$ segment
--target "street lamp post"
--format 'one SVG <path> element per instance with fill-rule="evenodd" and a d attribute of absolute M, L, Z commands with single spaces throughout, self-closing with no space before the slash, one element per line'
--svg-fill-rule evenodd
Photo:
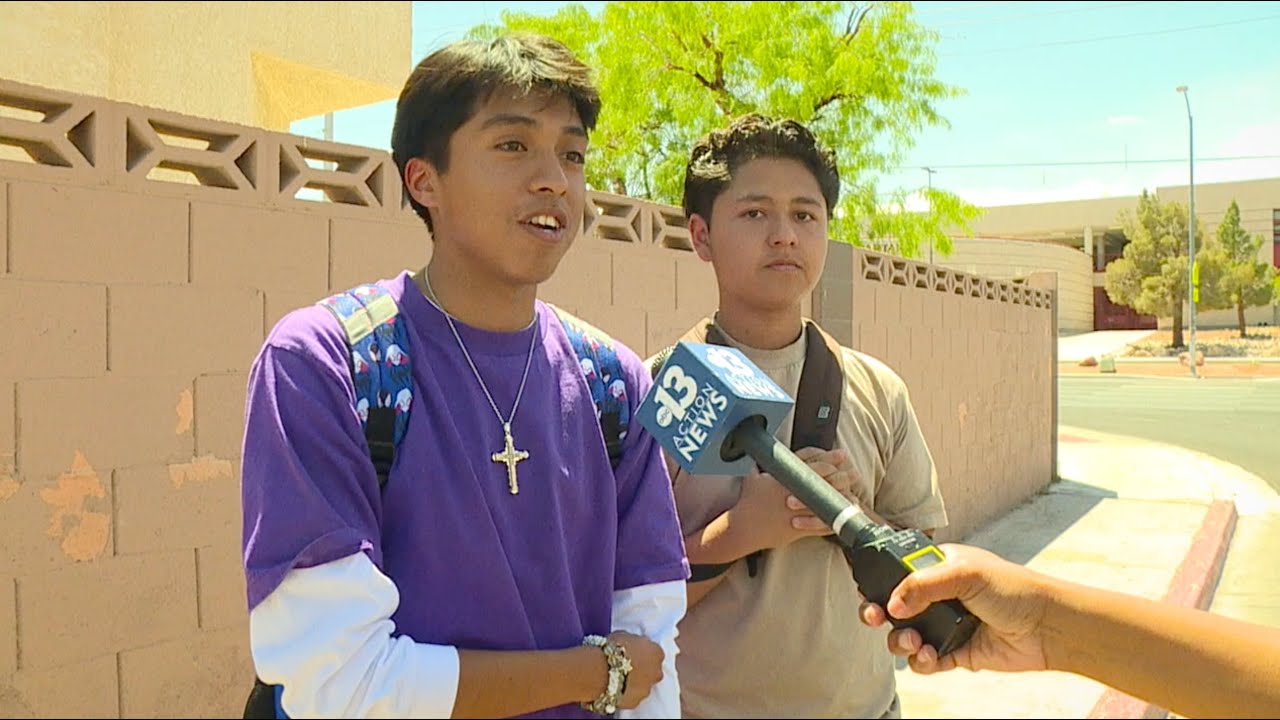
<path fill-rule="evenodd" d="M 937 171 L 929 167 L 923 167 L 922 169 L 928 173 L 928 189 L 931 194 L 932 187 L 932 175 Z M 934 244 L 931 238 L 929 244 L 929 264 L 933 265 L 933 258 Z M 930 198 L 929 205 L 930 211 L 932 208 L 931 197 Z"/>
<path fill-rule="evenodd" d="M 1196 333 L 1195 262 L 1195 250 L 1194 237 L 1196 222 L 1194 199 L 1194 143 L 1193 122 L 1189 99 L 1188 87 L 1184 85 L 1176 87 L 1177 92 L 1183 94 L 1187 110 L 1189 145 L 1189 206 L 1188 229 L 1188 292 L 1190 341 L 1189 342 L 1189 364 L 1193 378 L 1198 377 L 1196 349 Z"/>

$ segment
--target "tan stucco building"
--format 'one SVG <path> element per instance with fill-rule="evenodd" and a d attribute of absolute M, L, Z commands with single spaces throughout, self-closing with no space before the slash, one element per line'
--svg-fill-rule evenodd
<path fill-rule="evenodd" d="M 1059 324 L 1063 331 L 1152 326 L 1156 319 L 1139 317 L 1126 308 L 1113 306 L 1103 288 L 1106 263 L 1120 256 L 1126 241 L 1119 223 L 1120 211 L 1137 208 L 1138 195 L 1121 197 L 989 207 L 974 225 L 975 238 L 956 238 L 954 253 L 934 262 L 959 270 L 1004 279 L 1024 277 L 1033 270 L 1052 270 L 1059 274 Z M 1215 236 L 1218 225 L 1233 199 L 1239 206 L 1243 229 L 1264 236 L 1258 259 L 1280 267 L 1280 178 L 1195 185 L 1195 211 L 1207 238 Z M 1196 324 L 1201 327 L 1231 327 L 1237 322 L 1234 310 L 1199 311 Z M 1280 307 L 1270 305 L 1246 310 L 1247 323 L 1280 323 Z M 1162 202 L 1188 203 L 1188 185 L 1156 187 L 1154 192 Z M 1170 324 L 1169 318 L 1158 319 L 1161 328 Z"/>
<path fill-rule="evenodd" d="M 411 66 L 411 2 L 329 2 L 17 2 L 0 5 L 0 76 L 19 82 L 172 111 L 177 113 L 279 131 L 288 131 L 292 121 L 396 98 Z"/>

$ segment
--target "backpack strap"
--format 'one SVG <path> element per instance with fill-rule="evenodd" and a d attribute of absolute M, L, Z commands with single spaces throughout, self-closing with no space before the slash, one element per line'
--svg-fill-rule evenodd
<path fill-rule="evenodd" d="M 843 351 L 839 342 L 811 321 L 806 321 L 806 357 L 798 388 L 793 418 L 791 448 L 795 450 L 805 447 L 817 447 L 828 451 L 835 446 L 837 425 L 845 386 L 842 359 Z"/>
<path fill-rule="evenodd" d="M 627 383 L 623 374 L 614 339 L 598 328 L 552 305 L 579 359 L 579 364 L 590 391 L 611 464 L 615 471 L 622 456 L 622 446 L 627 434 L 630 418 Z"/>
<path fill-rule="evenodd" d="M 265 684 L 261 679 L 255 677 L 255 681 L 247 699 L 242 715 L 243 720 L 273 720 L 289 717 L 284 712 L 280 700 L 283 686 Z"/>
<path fill-rule="evenodd" d="M 385 488 L 395 460 L 396 450 L 405 432 L 412 403 L 412 369 L 408 336 L 404 324 L 398 316 L 399 308 L 388 292 L 376 284 L 364 284 L 329 297 L 317 303 L 332 312 L 344 331 L 349 349 L 349 365 L 356 393 L 356 407 L 381 488 Z"/>

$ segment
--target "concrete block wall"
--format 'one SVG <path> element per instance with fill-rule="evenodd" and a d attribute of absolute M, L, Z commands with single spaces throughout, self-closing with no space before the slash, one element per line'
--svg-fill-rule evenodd
<path fill-rule="evenodd" d="M 938 470 L 940 484 L 948 505 L 950 524 L 936 535 L 942 540 L 957 539 L 1008 511 L 1050 484 L 1056 469 L 1056 397 L 1057 281 L 1055 273 L 1037 273 L 1025 283 L 1003 281 L 833 243 L 814 305 L 825 326 L 840 340 L 889 364 L 905 381 Z"/>
<path fill-rule="evenodd" d="M 425 263 L 430 239 L 420 221 L 403 207 L 392 162 L 385 154 L 0 80 L 0 112 L 0 133 L 0 296 L 0 549 L 0 717 L 239 716 L 252 675 L 241 563 L 239 474 L 246 372 L 266 333 L 283 314 L 354 283 Z M 325 203 L 296 198 L 324 193 Z"/>
<path fill-rule="evenodd" d="M 388 154 L 0 80 L 0 397 L 0 717 L 238 716 L 251 678 L 240 548 L 239 469 L 245 383 L 250 362 L 267 332 L 283 314 L 344 287 L 425 264 L 431 249 L 423 224 L 406 207 Z M 1049 481 L 1049 467 L 1053 310 L 1018 286 L 921 266 L 832 243 L 826 277 L 805 310 L 852 343 L 898 367 L 911 386 L 951 502 L 953 529 L 967 529 Z M 602 193 L 590 193 L 581 236 L 541 295 L 609 331 L 643 355 L 659 350 L 717 305 L 713 272 L 691 252 L 680 209 Z"/>

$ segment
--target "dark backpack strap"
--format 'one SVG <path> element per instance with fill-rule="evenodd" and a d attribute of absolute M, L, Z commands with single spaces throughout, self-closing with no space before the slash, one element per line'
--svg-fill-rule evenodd
<path fill-rule="evenodd" d="M 816 324 L 810 321 L 806 325 L 806 357 L 798 388 L 793 419 L 791 450 L 798 450 L 804 447 L 817 447 L 828 451 L 835 446 L 837 425 L 845 386 L 841 358 L 843 352 L 839 343 Z"/>
<path fill-rule="evenodd" d="M 806 447 L 815 447 L 830 451 L 836 445 L 838 420 L 845 388 L 843 364 L 843 350 L 839 342 L 811 321 L 805 321 L 806 357 L 798 388 L 793 418 L 791 445 L 793 451 Z M 833 534 L 826 538 L 839 546 L 839 541 Z"/>
<path fill-rule="evenodd" d="M 275 720 L 287 717 L 280 705 L 280 685 L 267 685 L 260 679 L 256 678 L 247 700 L 242 716 L 246 720 Z"/>
<path fill-rule="evenodd" d="M 385 488 L 396 457 L 396 450 L 404 434 L 412 402 L 412 369 L 408 335 L 398 313 L 398 307 L 391 295 L 377 285 L 365 284 L 322 300 L 319 304 L 333 313 L 343 329 L 350 349 L 349 365 L 356 393 L 356 409 L 365 433 L 369 454 L 377 474 L 380 487 Z"/>
<path fill-rule="evenodd" d="M 622 448 L 629 428 L 630 416 L 629 391 L 613 338 L 600 329 L 552 305 L 573 347 L 591 395 L 611 465 L 616 470 L 622 456 Z"/>

